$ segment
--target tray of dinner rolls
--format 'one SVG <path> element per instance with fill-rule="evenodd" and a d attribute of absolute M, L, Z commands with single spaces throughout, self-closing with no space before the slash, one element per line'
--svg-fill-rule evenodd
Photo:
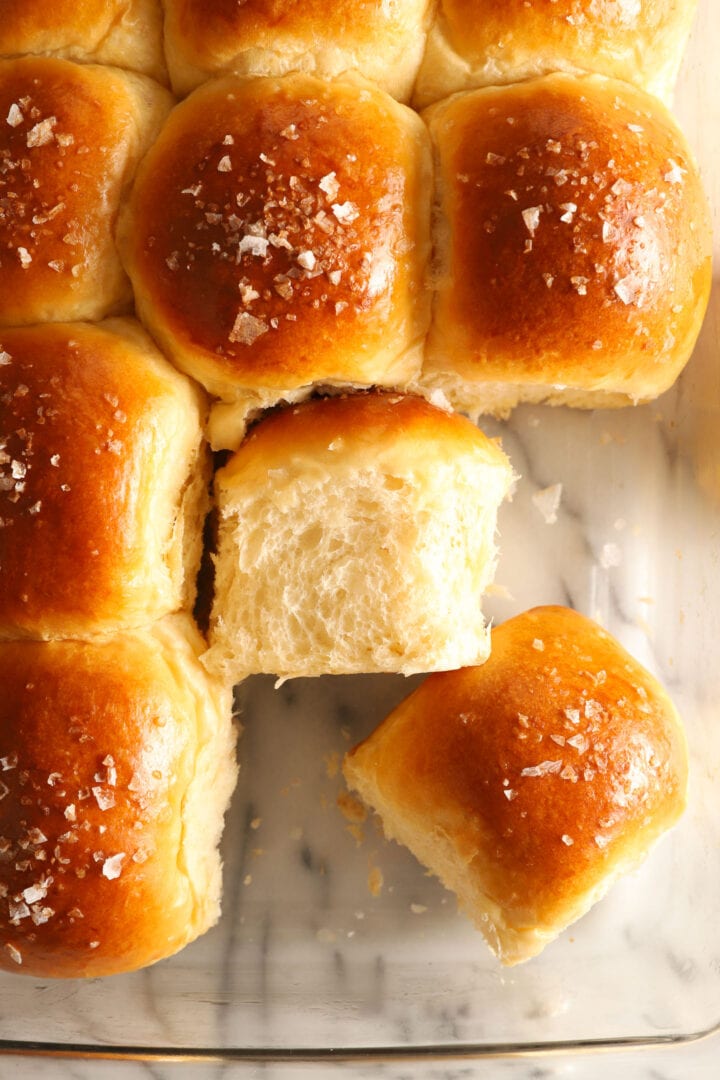
<path fill-rule="evenodd" d="M 339 4 L 214 0 L 0 0 L 0 1051 L 264 1059 L 410 1054 L 467 1055 L 686 1041 L 720 1025 L 718 790 L 720 439 L 718 296 L 711 270 L 720 194 L 718 83 L 713 55 L 720 19 L 712 0 L 435 0 L 344 0 Z"/>

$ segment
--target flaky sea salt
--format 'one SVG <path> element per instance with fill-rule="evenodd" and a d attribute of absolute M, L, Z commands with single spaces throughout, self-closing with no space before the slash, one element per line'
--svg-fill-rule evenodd
<path fill-rule="evenodd" d="M 109 880 L 117 879 L 120 875 L 122 870 L 122 863 L 126 856 L 125 852 L 121 852 L 104 860 L 102 870 L 102 875 Z"/>
<path fill-rule="evenodd" d="M 545 760 L 537 765 L 528 767 L 522 769 L 520 775 L 523 777 L 540 777 L 551 774 L 559 773 L 562 767 L 562 760 Z"/>

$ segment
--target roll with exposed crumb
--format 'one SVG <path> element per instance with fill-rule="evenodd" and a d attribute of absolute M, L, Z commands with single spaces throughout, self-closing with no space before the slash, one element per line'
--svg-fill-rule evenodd
<path fill-rule="evenodd" d="M 464 418 L 435 408 L 422 399 L 380 392 L 316 400 L 278 411 L 256 425 L 240 448 L 215 478 L 220 522 L 208 664 L 237 679 L 253 673 L 272 673 L 284 677 L 384 671 L 408 674 L 483 661 L 488 652 L 488 633 L 481 614 L 481 597 L 493 577 L 496 557 L 495 532 L 497 511 L 513 480 L 511 466 L 499 447 Z"/>

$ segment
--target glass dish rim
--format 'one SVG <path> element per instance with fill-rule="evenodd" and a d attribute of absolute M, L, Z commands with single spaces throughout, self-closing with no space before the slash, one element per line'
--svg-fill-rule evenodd
<path fill-rule="evenodd" d="M 164 1062 L 196 1062 L 216 1063 L 233 1062 L 277 1064 L 354 1064 L 361 1063 L 386 1064 L 411 1061 L 442 1061 L 526 1058 L 635 1050 L 664 1049 L 699 1043 L 720 1036 L 720 1019 L 707 1028 L 692 1032 L 652 1036 L 626 1036 L 610 1038 L 518 1042 L 437 1044 L 399 1046 L 278 1048 L 266 1047 L 186 1047 L 129 1045 L 123 1046 L 69 1042 L 61 1043 L 49 1041 L 0 1039 L 0 1058 L 11 1056 L 64 1059 Z"/>

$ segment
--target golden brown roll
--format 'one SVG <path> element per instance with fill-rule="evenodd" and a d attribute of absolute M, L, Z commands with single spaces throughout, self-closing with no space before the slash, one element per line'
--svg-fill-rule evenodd
<path fill-rule="evenodd" d="M 236 679 L 259 671 L 283 677 L 387 671 L 407 674 L 481 661 L 488 653 L 488 636 L 481 616 L 481 598 L 495 571 L 495 515 L 514 478 L 506 456 L 469 421 L 431 406 L 422 398 L 377 392 L 316 400 L 276 412 L 259 423 L 215 479 L 220 521 L 208 663 Z"/>
<path fill-rule="evenodd" d="M 143 624 L 193 602 L 206 505 L 209 465 L 201 430 L 205 412 L 203 394 L 163 358 L 141 328 L 131 320 L 110 320 L 101 326 L 56 324 L 0 331 L 0 638 L 83 636 Z"/>
<path fill-rule="evenodd" d="M 432 676 L 400 705 L 371 736 L 345 757 L 344 772 L 348 783 L 380 814 L 386 835 L 404 844 L 452 891 L 504 965 L 530 959 L 601 898 L 620 875 L 635 867 L 662 833 L 674 824 L 684 809 L 687 777 L 686 743 L 679 718 L 663 687 L 608 634 L 588 619 L 563 607 L 544 607 L 527 612 L 493 629 L 491 658 L 482 666 Z"/>
<path fill-rule="evenodd" d="M 159 0 L 72 0 L 0 0 L 0 55 L 43 54 L 68 59 L 112 65 L 137 71 L 163 81 L 167 78 L 162 48 L 162 14 Z"/>
<path fill-rule="evenodd" d="M 96 642 L 0 643 L 0 767 L 0 968 L 40 977 L 100 976 L 136 969 L 172 954 L 209 928 L 218 919 L 221 884 L 220 861 L 217 850 L 224 814 L 236 777 L 230 694 L 205 674 L 197 658 L 203 643 L 189 618 L 172 617 L 148 629 Z"/>
<path fill-rule="evenodd" d="M 635 84 L 667 101 L 671 98 L 682 57 L 697 7 L 695 0 L 549 0 L 442 0 L 429 34 L 427 48 L 414 92 L 414 101 L 420 108 L 457 91 L 484 86 L 511 83 L 557 71 L 574 73 L 595 72 Z"/>
<path fill-rule="evenodd" d="M 691 152 L 669 113 L 656 101 L 635 88 L 597 76 L 556 75 L 518 85 L 457 95 L 425 113 L 437 151 L 437 289 L 422 382 L 425 387 L 443 390 L 456 408 L 505 415 L 521 400 L 586 407 L 623 405 L 651 400 L 672 384 L 691 354 L 706 309 L 711 282 L 711 233 L 707 202 Z"/>
<path fill-rule="evenodd" d="M 182 95 L 212 76 L 228 74 L 275 76 L 301 70 L 327 80 L 347 70 L 356 70 L 402 101 L 408 98 L 420 65 L 429 17 L 429 0 L 396 0 L 392 3 L 382 3 L 377 0 L 336 0 L 331 9 L 320 0 L 246 0 L 241 5 L 235 0 L 165 0 L 165 46 L 173 87 Z"/>
<path fill-rule="evenodd" d="M 224 402 L 215 412 L 211 432 L 215 447 L 235 447 L 242 438 L 246 414 L 279 401 L 307 397 L 314 385 L 397 385 L 417 374 L 429 313 L 424 271 L 429 250 L 430 164 L 427 134 L 417 115 L 359 79 L 324 83 L 303 74 L 279 79 L 221 79 L 201 88 L 176 108 L 142 166 L 118 233 L 121 250 L 134 284 L 139 315 L 171 358 Z"/>
<path fill-rule="evenodd" d="M 33 57 L 0 61 L 0 326 L 80 319 L 96 319 L 128 309 L 133 295 L 114 246 L 113 231 L 118 208 L 138 161 L 154 137 L 171 104 L 170 94 L 152 81 L 137 74 L 55 59 Z"/>

